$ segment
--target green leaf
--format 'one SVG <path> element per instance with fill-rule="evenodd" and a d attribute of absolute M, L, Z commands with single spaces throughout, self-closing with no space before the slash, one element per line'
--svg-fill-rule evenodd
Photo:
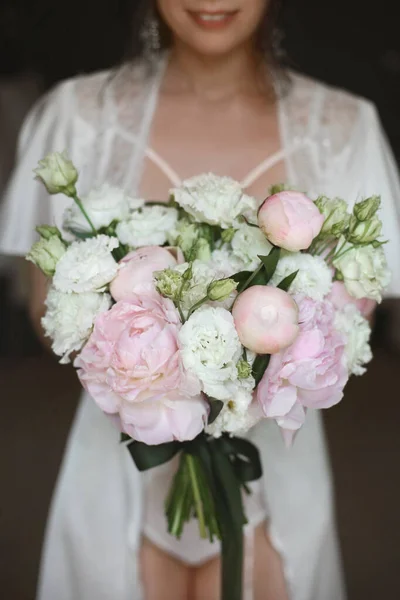
<path fill-rule="evenodd" d="M 210 407 L 210 410 L 208 419 L 208 423 L 209 425 L 213 423 L 219 415 L 224 405 L 224 403 L 220 400 L 219 400 L 212 398 L 208 398 L 208 402 Z"/>
<path fill-rule="evenodd" d="M 243 271 L 236 274 L 230 278 L 239 283 L 237 290 L 239 293 L 252 286 L 257 285 L 263 285 L 267 284 L 265 270 L 262 262 L 259 267 L 253 272 L 249 271 Z"/>
<path fill-rule="evenodd" d="M 250 271 L 242 271 L 237 273 L 236 273 L 229 278 L 233 279 L 236 282 L 240 284 L 240 283 L 244 283 L 252 274 L 252 272 Z"/>
<path fill-rule="evenodd" d="M 91 238 L 96 237 L 97 233 L 96 234 L 93 232 L 83 232 L 75 230 L 72 228 L 68 228 L 68 232 L 69 230 L 77 239 L 81 240 L 85 240 Z"/>
<path fill-rule="evenodd" d="M 132 438 L 128 435 L 124 433 L 121 433 L 120 439 L 120 443 L 131 442 L 132 440 Z"/>
<path fill-rule="evenodd" d="M 253 365 L 253 369 L 252 373 L 255 380 L 256 386 L 260 382 L 263 376 L 265 371 L 267 368 L 270 361 L 270 355 L 258 355 L 254 361 Z"/>
<path fill-rule="evenodd" d="M 280 257 L 280 248 L 273 247 L 268 256 L 259 256 L 259 257 L 263 264 L 265 269 L 266 275 L 266 283 L 268 283 L 274 274 Z"/>
<path fill-rule="evenodd" d="M 282 280 L 277 287 L 282 290 L 288 292 L 288 289 L 289 291 L 291 285 L 295 279 L 299 271 L 297 270 Z"/>
<path fill-rule="evenodd" d="M 132 441 L 127 447 L 139 471 L 144 471 L 165 463 L 172 459 L 183 447 L 183 443 L 177 441 L 152 446 L 136 441 Z"/>

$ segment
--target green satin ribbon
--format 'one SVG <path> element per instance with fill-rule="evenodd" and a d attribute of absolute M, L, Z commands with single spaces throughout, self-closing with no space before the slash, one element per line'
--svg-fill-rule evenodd
<path fill-rule="evenodd" d="M 144 471 L 167 462 L 179 453 L 182 453 L 181 458 L 194 457 L 193 463 L 196 467 L 201 489 L 200 494 L 211 540 L 215 534 L 221 541 L 222 570 L 221 587 L 221 600 L 242 600 L 243 544 L 243 526 L 247 523 L 242 500 L 242 488 L 247 491 L 246 483 L 261 478 L 262 470 L 258 449 L 249 441 L 241 438 L 224 435 L 219 439 L 210 438 L 203 433 L 191 442 L 172 442 L 155 446 L 150 446 L 133 440 L 127 443 L 127 447 L 138 469 Z M 178 472 L 168 498 L 180 498 L 182 482 L 185 475 L 183 470 Z M 183 503 L 182 522 L 188 520 L 193 514 L 190 503 L 199 491 L 197 488 L 188 495 L 190 507 Z M 174 504 L 170 502 L 167 512 L 169 527 L 174 521 Z M 184 479 L 187 486 L 189 479 Z"/>

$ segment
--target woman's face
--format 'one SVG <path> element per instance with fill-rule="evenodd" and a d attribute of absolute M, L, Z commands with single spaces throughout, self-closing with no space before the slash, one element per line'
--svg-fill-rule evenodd
<path fill-rule="evenodd" d="M 268 5 L 271 0 L 157 0 L 159 12 L 169 27 L 175 38 L 182 41 L 198 53 L 209 56 L 226 54 L 249 41 L 255 33 Z"/>

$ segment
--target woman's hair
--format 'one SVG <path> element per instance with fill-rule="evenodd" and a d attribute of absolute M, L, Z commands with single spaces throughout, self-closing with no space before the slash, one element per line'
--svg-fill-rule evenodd
<path fill-rule="evenodd" d="M 144 31 L 149 18 L 154 17 L 158 20 L 160 36 L 160 51 L 167 49 L 171 42 L 171 37 L 170 32 L 167 26 L 163 21 L 155 8 L 156 4 L 156 0 L 127 0 L 127 4 L 125 4 L 124 19 L 126 24 L 130 24 L 130 30 L 127 30 L 127 42 L 125 50 L 125 60 L 130 61 L 134 61 L 146 58 L 146 51 L 143 36 Z M 278 27 L 284 2 L 284 0 L 270 0 L 266 8 L 265 13 L 260 23 L 256 36 L 256 48 L 273 66 L 277 67 L 281 66 L 282 60 L 282 55 L 279 42 Z"/>

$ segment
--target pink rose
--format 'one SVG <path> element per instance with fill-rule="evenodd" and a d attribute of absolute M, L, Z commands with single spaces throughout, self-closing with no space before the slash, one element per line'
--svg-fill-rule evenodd
<path fill-rule="evenodd" d="M 302 193 L 291 191 L 282 191 L 267 198 L 261 206 L 258 213 L 258 224 L 270 242 L 279 247 L 295 252 L 309 248 L 314 238 L 320 233 L 324 220 L 323 216 L 313 201 Z"/>
<path fill-rule="evenodd" d="M 295 432 L 304 424 L 306 408 L 328 408 L 339 402 L 343 396 L 343 390 L 348 378 L 348 373 L 344 363 L 345 337 L 334 329 L 334 306 L 328 301 L 318 303 L 308 298 L 298 299 L 299 309 L 300 333 L 292 345 L 281 353 L 272 356 L 268 367 L 257 389 L 257 396 L 266 417 L 274 418 L 280 427 L 284 429 L 286 441 L 291 441 Z"/>
<path fill-rule="evenodd" d="M 75 363 L 82 384 L 103 411 L 120 418 L 121 429 L 137 440 L 153 445 L 174 440 L 183 441 L 193 439 L 203 430 L 207 415 L 207 405 L 200 393 L 200 385 L 197 379 L 185 372 L 181 363 L 177 339 L 181 323 L 173 302 L 156 294 L 140 296 L 132 295 L 128 300 L 119 302 L 96 319 L 93 332 Z"/>
<path fill-rule="evenodd" d="M 179 262 L 183 262 L 183 256 L 179 250 L 175 248 L 165 248 L 157 246 L 142 247 L 131 252 L 120 261 L 121 267 L 117 275 L 110 285 L 110 290 L 111 294 L 116 301 L 128 299 L 135 293 L 155 292 L 153 281 L 153 272 L 160 271 L 174 266 Z"/>
<path fill-rule="evenodd" d="M 343 282 L 339 281 L 334 281 L 329 298 L 333 305 L 338 309 L 342 309 L 349 304 L 354 304 L 364 317 L 367 318 L 373 313 L 377 305 L 375 301 L 368 298 L 357 299 L 349 294 Z"/>
<path fill-rule="evenodd" d="M 239 294 L 232 308 L 232 313 L 239 338 L 243 346 L 258 354 L 273 354 L 280 351 L 290 345 L 296 337 L 299 331 L 298 322 L 298 312 L 297 305 L 289 294 L 275 287 L 256 285 Z"/>

